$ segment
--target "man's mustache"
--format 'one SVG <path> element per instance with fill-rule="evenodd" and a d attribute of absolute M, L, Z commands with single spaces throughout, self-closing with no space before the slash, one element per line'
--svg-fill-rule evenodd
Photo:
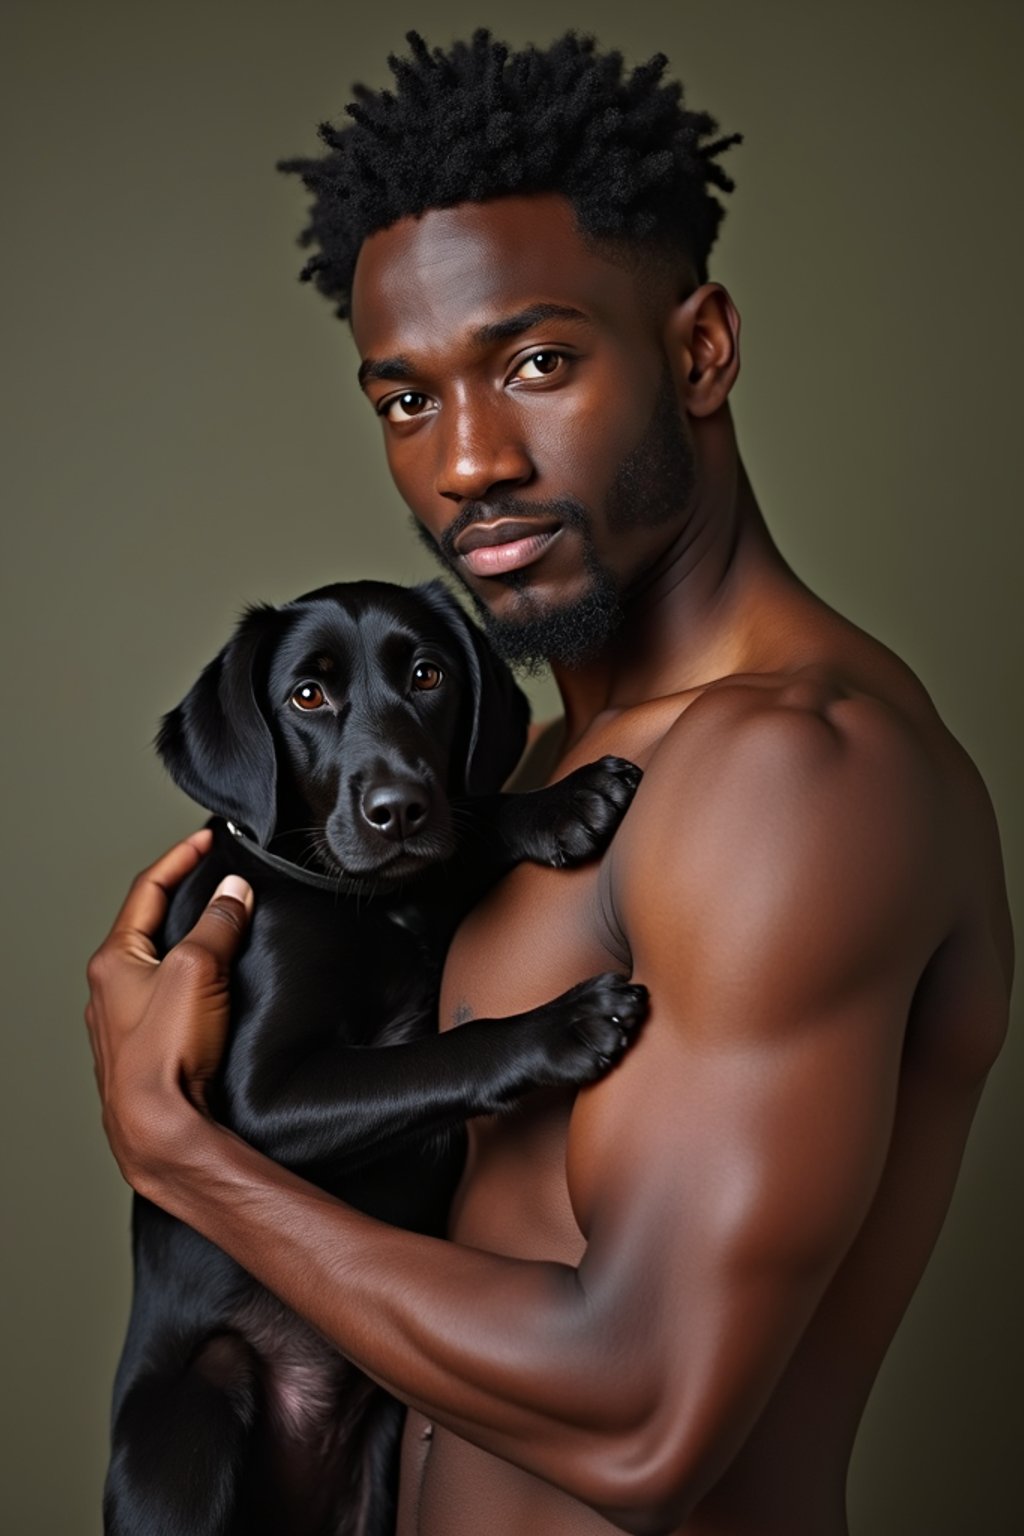
<path fill-rule="evenodd" d="M 578 499 L 569 497 L 540 500 L 509 496 L 501 496 L 485 501 L 467 502 L 441 535 L 438 544 L 439 551 L 450 565 L 454 565 L 458 558 L 455 546 L 457 540 L 469 527 L 505 519 L 558 521 L 563 524 L 578 527 L 587 526 L 588 516 L 586 509 Z"/>

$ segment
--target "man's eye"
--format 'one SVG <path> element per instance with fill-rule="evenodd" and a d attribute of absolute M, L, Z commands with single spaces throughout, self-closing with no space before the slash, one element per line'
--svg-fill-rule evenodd
<path fill-rule="evenodd" d="M 409 421 L 423 414 L 430 405 L 430 398 L 419 392 L 407 392 L 392 398 L 379 407 L 378 414 L 393 422 Z"/>
<path fill-rule="evenodd" d="M 299 685 L 293 692 L 291 699 L 292 704 L 302 711 L 309 712 L 321 709 L 327 704 L 326 696 L 319 683 L 308 681 Z"/>
<path fill-rule="evenodd" d="M 565 360 L 562 353 L 551 350 L 540 350 L 527 357 L 516 369 L 515 377 L 527 379 L 534 379 L 549 376 L 559 369 Z"/>
<path fill-rule="evenodd" d="M 430 691 L 438 688 L 443 680 L 443 673 L 438 665 L 428 662 L 420 662 L 414 667 L 412 675 L 412 687 L 419 691 Z"/>

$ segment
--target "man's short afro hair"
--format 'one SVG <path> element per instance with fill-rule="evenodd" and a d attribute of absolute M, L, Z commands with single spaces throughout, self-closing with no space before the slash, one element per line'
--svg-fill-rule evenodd
<path fill-rule="evenodd" d="M 627 73 L 621 52 L 598 52 L 594 38 L 569 32 L 543 51 L 531 46 L 515 52 L 480 28 L 469 41 L 431 50 L 416 31 L 407 33 L 412 58 L 388 57 L 396 88 L 376 91 L 357 85 L 345 127 L 322 124 L 318 133 L 328 152 L 319 158 L 284 160 L 279 169 L 300 175 L 313 196 L 310 220 L 299 243 L 316 249 L 301 272 L 348 317 L 355 260 L 365 238 L 405 217 L 441 208 L 513 194 L 559 192 L 571 201 L 582 233 L 636 247 L 648 246 L 684 250 L 702 283 L 724 209 L 709 188 L 730 192 L 734 185 L 716 158 L 742 136 L 714 137 L 718 126 L 710 115 L 685 109 L 681 84 L 662 80 L 668 60 L 661 53 Z"/>

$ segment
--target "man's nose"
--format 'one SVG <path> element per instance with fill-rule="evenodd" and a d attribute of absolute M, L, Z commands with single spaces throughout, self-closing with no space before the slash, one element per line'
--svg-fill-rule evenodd
<path fill-rule="evenodd" d="M 485 500 L 496 491 L 524 485 L 533 477 L 534 467 L 527 448 L 509 415 L 495 405 L 450 410 L 436 483 L 438 494 L 459 504 L 468 501 Z"/>

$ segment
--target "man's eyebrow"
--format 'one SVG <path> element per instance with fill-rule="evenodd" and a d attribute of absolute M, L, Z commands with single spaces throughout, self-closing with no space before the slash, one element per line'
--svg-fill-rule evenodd
<path fill-rule="evenodd" d="M 371 380 L 400 381 L 411 377 L 415 371 L 413 363 L 403 355 L 376 360 L 368 358 L 363 361 L 358 371 L 358 382 L 362 387 Z"/>
<path fill-rule="evenodd" d="M 486 346 L 518 336 L 536 325 L 548 320 L 588 321 L 589 317 L 581 311 L 570 306 L 541 302 L 480 327 L 472 333 L 472 341 L 478 346 Z"/>
<path fill-rule="evenodd" d="M 480 327 L 471 333 L 470 341 L 477 347 L 487 347 L 501 341 L 511 339 L 548 320 L 588 321 L 590 317 L 574 307 L 545 302 L 540 302 Z M 381 359 L 366 358 L 361 364 L 357 376 L 360 387 L 371 381 L 401 382 L 415 376 L 415 366 L 406 356 L 399 355 Z"/>

